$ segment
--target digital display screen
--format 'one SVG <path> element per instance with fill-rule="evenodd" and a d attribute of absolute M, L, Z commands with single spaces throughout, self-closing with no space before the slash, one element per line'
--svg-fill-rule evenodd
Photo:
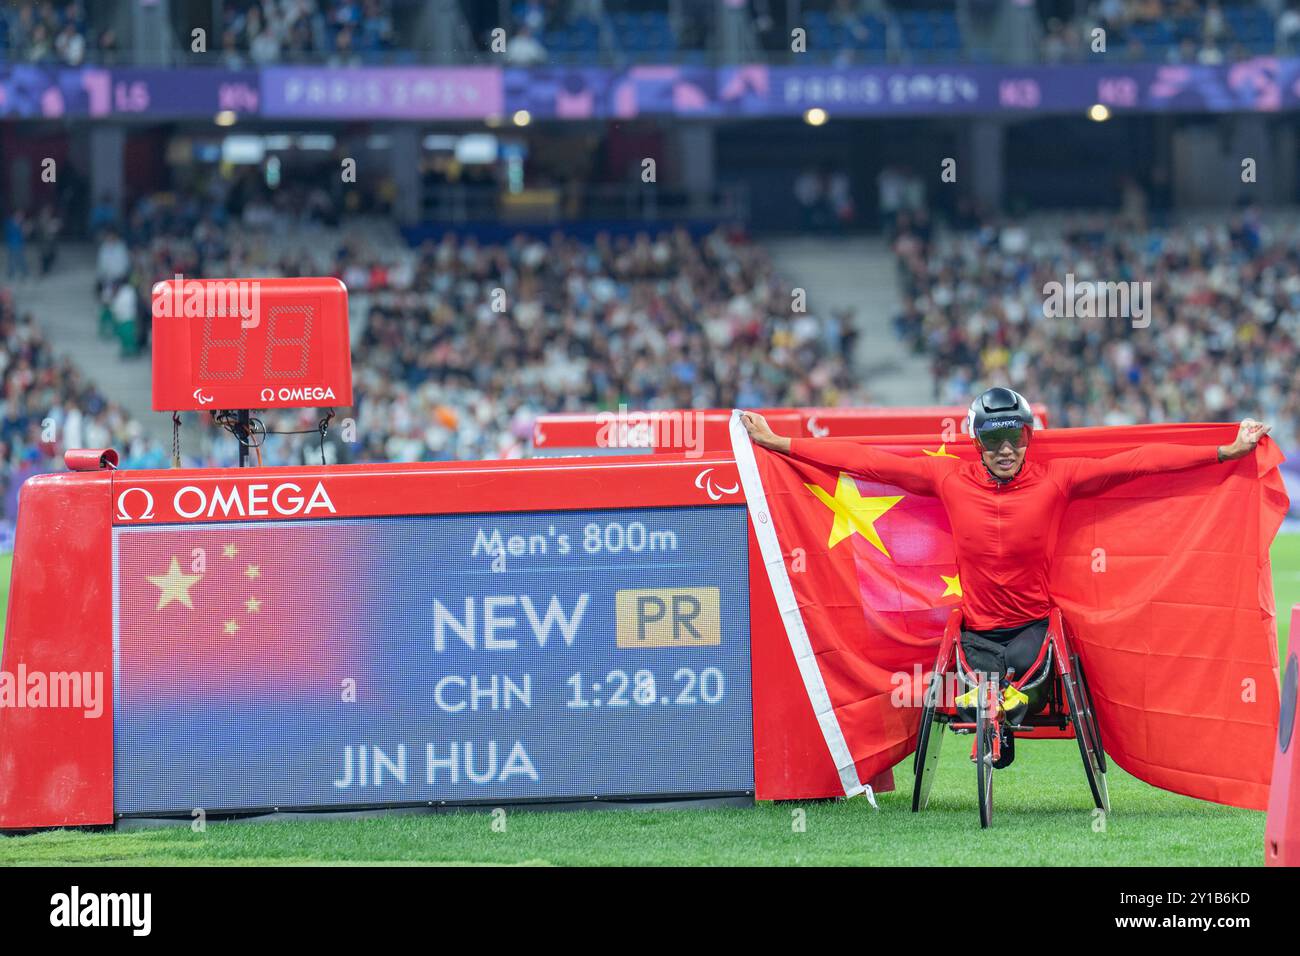
<path fill-rule="evenodd" d="M 176 279 L 156 283 L 152 291 L 153 408 L 160 411 L 215 410 L 351 406 L 352 384 L 347 290 L 337 278 Z"/>
<path fill-rule="evenodd" d="M 268 385 L 309 379 L 315 381 L 321 378 L 322 350 L 312 333 L 318 322 L 318 308 L 312 303 L 274 306 L 266 310 L 266 321 L 251 329 L 243 329 L 240 316 L 205 316 L 197 322 L 201 331 L 191 337 L 191 359 L 197 385 L 205 385 L 243 381 L 251 374 Z"/>
<path fill-rule="evenodd" d="M 114 528 L 114 812 L 124 815 L 401 805 L 746 793 L 754 789 L 745 512 L 743 506 L 725 506 L 138 526 Z"/>

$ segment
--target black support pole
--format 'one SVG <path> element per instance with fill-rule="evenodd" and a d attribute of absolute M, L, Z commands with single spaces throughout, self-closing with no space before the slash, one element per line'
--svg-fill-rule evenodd
<path fill-rule="evenodd" d="M 239 467 L 243 468 L 248 466 L 250 418 L 250 413 L 248 409 L 240 409 L 238 413 L 237 437 L 240 441 L 239 462 Z"/>

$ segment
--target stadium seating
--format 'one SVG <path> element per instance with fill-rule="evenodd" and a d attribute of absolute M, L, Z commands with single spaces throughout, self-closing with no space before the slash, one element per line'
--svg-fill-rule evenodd
<path fill-rule="evenodd" d="M 905 45 L 914 59 L 926 62 L 940 62 L 957 58 L 964 46 L 955 13 L 951 11 L 909 11 L 901 8 L 897 14 Z"/>
<path fill-rule="evenodd" d="M 219 50 L 228 66 L 278 62 L 416 63 L 429 61 L 429 37 L 419 38 L 420 5 L 412 0 L 325 0 L 312 6 L 264 1 L 282 12 L 268 27 L 253 0 L 220 0 Z M 1221 3 L 1221 17 L 1189 14 L 1187 4 L 1164 3 L 1165 16 L 1152 18 L 1148 4 L 1126 3 L 1117 21 L 1097 20 L 1097 4 L 1076 4 L 1077 16 L 1062 23 L 1042 13 L 1043 56 L 1051 62 L 1118 55 L 1155 62 L 1193 62 L 1210 46 L 1214 55 L 1232 59 L 1277 54 L 1277 13 L 1260 1 Z M 809 59 L 815 62 L 883 62 L 944 63 L 998 59 L 998 52 L 968 44 L 956 3 L 887 2 L 863 10 L 860 5 L 801 0 L 794 21 L 775 31 L 783 38 L 793 25 L 807 29 Z M 714 54 L 719 32 L 712 21 L 701 25 L 699 42 L 678 35 L 667 4 L 610 1 L 598 6 L 584 3 L 511 4 L 511 26 L 527 24 L 552 64 L 591 65 L 611 52 L 630 62 L 704 63 Z M 7 5 L 0 13 L 0 61 L 49 63 L 103 60 L 116 54 L 112 43 L 101 43 L 120 0 L 107 0 L 73 22 L 74 40 L 55 43 L 70 18 L 63 5 L 41 6 L 43 21 L 22 10 L 38 6 L 30 2 Z M 1091 29 L 1099 24 L 1108 28 L 1107 53 L 1096 54 L 1089 45 Z M 467 0 L 462 0 L 461 15 L 483 26 L 493 19 Z M 187 35 L 191 26 L 174 7 L 177 36 Z M 783 39 L 769 50 L 787 50 L 789 40 Z"/>
<path fill-rule="evenodd" d="M 1135 230 L 1123 222 L 1088 223 L 1076 228 L 1064 222 L 1010 223 L 946 236 L 929 243 L 904 228 L 896 245 L 906 301 L 895 326 L 914 347 L 933 361 L 937 401 L 961 401 L 976 384 L 1008 384 L 1052 408 L 1061 426 L 1173 421 L 1224 421 L 1251 415 L 1273 422 L 1273 436 L 1285 449 L 1300 439 L 1300 396 L 1295 391 L 1295 369 L 1300 367 L 1300 302 L 1289 265 L 1300 253 L 1300 223 L 1291 217 L 1265 221 L 1247 215 L 1158 229 Z M 1133 328 L 1129 318 L 1047 317 L 1044 312 L 1044 283 L 1066 281 L 1064 263 L 1095 276 L 1151 276 L 1155 309 L 1150 328 Z"/>
<path fill-rule="evenodd" d="M 838 51 L 852 51 L 858 59 L 869 62 L 883 61 L 886 57 L 887 47 L 887 23 L 876 16 L 866 15 L 856 18 L 856 30 L 842 20 L 836 20 L 824 12 L 810 11 L 807 15 L 807 24 L 809 53 L 819 60 L 831 60 Z"/>
<path fill-rule="evenodd" d="M 132 276 L 143 298 L 156 276 L 337 274 L 352 291 L 357 408 L 336 411 L 357 421 L 356 444 L 331 443 L 331 455 L 344 460 L 414 460 L 511 457 L 525 453 L 533 416 L 544 411 L 587 411 L 624 402 L 636 408 L 820 405 L 866 401 L 843 356 L 848 333 L 838 319 L 791 313 L 789 296 L 764 251 L 741 237 L 717 232 L 696 239 L 685 231 L 583 242 L 558 237 L 493 244 L 448 237 L 412 251 L 389 229 L 352 226 L 347 234 L 310 224 L 299 234 L 281 223 L 273 242 L 237 222 L 219 227 L 206 209 L 162 196 L 143 199 L 129 217 Z M 166 463 L 171 457 L 140 437 L 140 427 L 119 415 L 93 445 L 118 445 L 127 467 Z M 183 454 L 187 464 L 232 464 L 237 450 L 232 438 L 191 417 Z M 301 463 L 319 456 L 318 440 L 313 436 L 273 436 L 266 445 L 265 463 Z M 288 432 L 315 426 L 318 413 L 268 415 L 267 426 Z M 42 468 L 57 467 L 62 448 L 11 448 L 11 457 L 33 456 Z M 503 287 L 513 307 L 501 316 L 488 307 L 492 288 Z M 39 422 L 65 401 L 61 394 L 27 417 Z"/>
<path fill-rule="evenodd" d="M 643 13 L 613 13 L 609 19 L 619 48 L 632 59 L 645 62 L 662 62 L 672 59 L 672 54 L 676 49 L 677 43 L 667 15 L 660 12 Z"/>
<path fill-rule="evenodd" d="M 547 51 L 551 62 L 578 64 L 596 62 L 600 55 L 600 36 L 599 23 L 588 17 L 582 17 L 554 26 L 544 31 L 540 38 L 540 42 Z"/>

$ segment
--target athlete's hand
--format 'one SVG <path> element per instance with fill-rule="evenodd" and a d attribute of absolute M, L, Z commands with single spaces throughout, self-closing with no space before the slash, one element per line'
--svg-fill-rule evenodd
<path fill-rule="evenodd" d="M 1250 418 L 1244 418 L 1240 424 L 1238 435 L 1231 446 L 1221 446 L 1220 455 L 1225 460 L 1237 459 L 1245 456 L 1255 449 L 1258 443 L 1272 426 Z"/>
<path fill-rule="evenodd" d="M 741 421 L 753 442 L 763 447 L 785 453 L 790 451 L 790 439 L 777 436 L 770 428 L 763 415 L 753 412 L 741 412 Z"/>

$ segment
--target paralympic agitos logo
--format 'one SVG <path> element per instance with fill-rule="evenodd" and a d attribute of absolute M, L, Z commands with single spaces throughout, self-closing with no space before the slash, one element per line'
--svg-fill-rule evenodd
<path fill-rule="evenodd" d="M 151 520 L 155 518 L 188 520 L 206 518 L 292 517 L 320 512 L 337 515 L 337 511 L 322 481 L 309 490 L 294 482 L 284 482 L 274 486 L 264 483 L 229 486 L 212 486 L 186 485 L 176 490 L 170 500 L 172 515 L 157 514 L 155 496 L 148 488 L 135 486 L 121 490 L 116 499 L 115 519 L 120 522 Z"/>

